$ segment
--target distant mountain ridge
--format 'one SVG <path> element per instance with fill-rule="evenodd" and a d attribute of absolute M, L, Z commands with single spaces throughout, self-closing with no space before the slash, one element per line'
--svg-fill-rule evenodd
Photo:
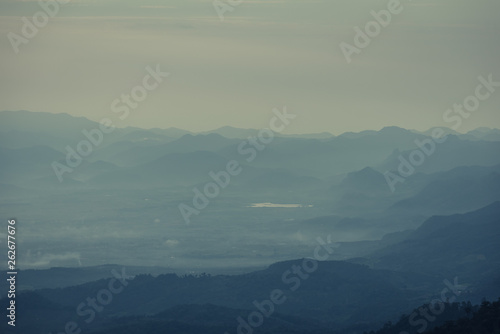
<path fill-rule="evenodd" d="M 412 271 L 443 276 L 459 276 L 464 282 L 473 281 L 478 282 L 483 278 L 491 280 L 500 275 L 500 245 L 498 241 L 500 237 L 500 200 L 475 211 L 462 214 L 457 214 L 446 216 L 434 216 L 429 219 L 401 242 L 391 245 L 386 248 L 376 252 L 370 257 L 375 268 L 381 268 L 406 271 Z M 496 289 L 500 290 L 500 285 Z"/>
<path fill-rule="evenodd" d="M 93 121 L 81 116 L 79 117 L 64 113 L 36 112 L 24 110 L 10 111 L 0 111 L 0 133 L 17 131 L 37 133 L 51 133 L 55 136 L 70 138 L 80 133 L 82 129 L 89 129 L 98 126 L 98 122 Z M 378 133 L 385 133 L 391 135 L 396 135 L 408 132 L 429 136 L 434 128 L 424 131 L 408 130 L 395 126 L 387 126 L 379 130 L 366 130 L 358 132 L 345 132 L 337 136 L 348 139 L 355 139 L 375 135 Z M 463 134 L 457 132 L 447 128 L 441 127 L 445 132 L 445 134 L 450 134 L 467 139 L 500 141 L 500 129 L 481 127 Z M 117 130 L 123 134 L 127 134 L 135 132 L 143 132 L 144 134 L 153 133 L 159 136 L 167 136 L 173 138 L 179 138 L 187 134 L 194 134 L 193 132 L 173 127 L 144 129 L 135 127 L 118 127 Z M 245 129 L 228 126 L 224 126 L 210 131 L 202 131 L 197 134 L 208 134 L 215 133 L 230 139 L 245 139 L 249 136 L 254 136 L 259 129 Z M 328 132 L 320 132 L 322 133 L 300 134 L 276 134 L 277 136 L 301 138 L 306 139 L 328 139 L 336 136 Z M 107 117 L 113 121 L 114 115 L 112 114 Z M 117 119 L 114 125 L 120 125 Z"/>

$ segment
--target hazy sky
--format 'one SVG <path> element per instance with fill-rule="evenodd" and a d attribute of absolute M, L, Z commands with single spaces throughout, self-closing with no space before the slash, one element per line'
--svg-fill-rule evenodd
<path fill-rule="evenodd" d="M 270 0 L 244 1 L 225 14 L 225 20 L 221 22 L 210 0 L 75 0 L 61 7 L 54 18 L 15 53 L 7 37 L 9 31 L 21 35 L 22 16 L 30 18 L 41 9 L 37 1 L 0 0 L 0 85 L 0 110 L 27 110 L 59 113 L 63 112 L 96 120 L 115 116 L 110 108 L 111 102 L 141 83 L 148 65 L 154 67 L 158 64 L 171 75 L 119 124 L 143 127 L 177 127 L 195 131 L 207 130 L 226 125 L 247 128 L 265 127 L 272 115 L 270 109 L 286 105 L 289 111 L 299 116 L 286 131 L 296 133 L 328 131 L 334 133 L 380 128 L 389 125 L 422 130 L 435 126 L 448 125 L 441 119 L 445 110 L 474 92 L 478 76 L 491 74 L 500 82 L 500 0 L 451 0 L 447 1 L 401 0 L 402 12 L 392 17 L 391 23 L 347 64 L 339 46 L 341 42 L 353 44 L 355 26 L 362 27 L 373 18 L 369 11 L 386 9 L 389 1 L 357 0 Z M 479 126 L 500 127 L 500 89 L 462 124 L 461 133 Z"/>

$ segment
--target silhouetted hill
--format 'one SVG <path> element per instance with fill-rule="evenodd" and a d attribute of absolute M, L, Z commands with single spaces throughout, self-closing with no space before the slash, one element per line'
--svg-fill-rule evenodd
<path fill-rule="evenodd" d="M 350 191 L 356 191 L 368 193 L 368 192 L 373 193 L 373 192 L 377 193 L 381 192 L 384 193 L 388 193 L 390 190 L 387 185 L 387 183 L 383 174 L 369 167 L 366 167 L 361 170 L 354 172 L 348 173 L 346 177 L 342 182 L 341 185 L 345 190 Z"/>
<path fill-rule="evenodd" d="M 255 129 L 247 129 L 239 128 L 228 126 L 224 126 L 219 128 L 209 131 L 202 132 L 201 134 L 217 134 L 224 137 L 232 139 L 245 139 L 249 137 L 250 136 L 255 136 L 255 134 L 259 131 Z"/>
<path fill-rule="evenodd" d="M 415 334 L 419 333 L 428 334 L 469 334 L 473 333 L 484 334 L 489 334 L 500 333 L 500 300 L 492 303 L 485 301 L 479 305 L 473 306 L 470 302 L 452 303 L 446 303 L 439 307 L 434 307 L 429 304 L 423 305 L 419 308 L 413 311 L 411 316 L 406 315 L 402 315 L 397 323 L 387 322 L 382 329 L 375 331 L 365 332 L 365 334 L 398 334 L 402 333 Z M 429 312 L 426 317 L 421 315 L 421 310 L 428 310 L 430 309 L 436 310 L 436 313 Z"/>
<path fill-rule="evenodd" d="M 254 310 L 253 300 L 261 301 L 269 298 L 271 291 L 280 289 L 287 300 L 276 309 L 282 314 L 302 317 L 343 326 L 358 324 L 377 323 L 380 318 L 385 318 L 424 301 L 426 291 L 431 291 L 437 282 L 424 276 L 381 270 L 372 270 L 365 266 L 342 262 L 331 261 L 318 263 L 317 270 L 300 279 L 292 271 L 294 267 L 303 265 L 303 259 L 277 263 L 264 270 L 242 275 L 230 276 L 189 276 L 181 277 L 171 274 L 154 277 L 147 275 L 136 276 L 121 293 L 114 296 L 113 303 L 107 306 L 102 314 L 106 317 L 116 315 L 142 315 L 159 313 L 180 304 L 212 304 L 228 308 Z M 74 287 L 37 291 L 40 295 L 58 304 L 69 306 L 77 305 L 87 297 L 106 287 L 108 281 L 102 280 Z"/>
<path fill-rule="evenodd" d="M 90 282 L 96 281 L 101 279 L 113 277 L 112 270 L 120 271 L 123 266 L 115 265 L 106 265 L 87 267 L 80 267 L 70 268 L 56 267 L 48 269 L 34 269 L 18 270 L 17 289 L 20 291 L 24 290 L 53 289 L 79 285 Z M 130 275 L 146 274 L 157 275 L 172 272 L 170 269 L 158 267 L 127 267 L 127 273 Z M 8 282 L 0 281 L 0 288 L 2 292 L 0 295 L 4 297 L 6 291 L 8 291 Z"/>
<path fill-rule="evenodd" d="M 473 212 L 448 216 L 434 216 L 429 219 L 402 242 L 390 246 L 373 254 L 372 258 L 375 268 L 386 268 L 394 270 L 409 271 L 452 278 L 458 276 L 463 283 L 470 284 L 474 289 L 478 288 L 477 283 L 485 279 L 490 279 L 497 276 L 500 271 L 500 245 L 498 241 L 500 237 L 500 202 L 496 202 L 488 206 Z"/>
<path fill-rule="evenodd" d="M 133 333 L 137 331 L 152 333 L 151 330 L 160 332 L 177 333 L 181 327 L 183 332 L 188 333 L 204 332 L 213 333 L 236 332 L 239 325 L 238 318 L 244 316 L 249 310 L 236 309 L 232 309 L 205 303 L 204 305 L 180 305 L 155 315 L 146 317 L 138 317 L 120 318 L 116 320 L 112 320 L 103 326 L 105 330 L 95 332 L 98 333 Z M 261 326 L 257 328 L 258 332 L 267 333 L 300 332 L 308 332 L 322 330 L 327 330 L 320 323 L 296 316 L 288 316 L 275 312 L 268 317 L 266 317 Z"/>
<path fill-rule="evenodd" d="M 495 334 L 500 333 L 500 300 L 492 303 L 488 302 L 483 302 L 477 312 L 473 313 L 472 317 L 467 316 L 455 321 L 448 322 L 425 333 L 430 334 L 458 334 L 481 333 Z"/>
<path fill-rule="evenodd" d="M 110 160 L 124 166 L 134 166 L 151 162 L 168 154 L 177 153 L 191 153 L 199 151 L 203 151 L 216 152 L 235 143 L 236 141 L 225 138 L 217 134 L 197 135 L 186 134 L 180 138 L 172 141 L 166 144 L 145 146 L 144 145 L 131 147 L 130 149 L 122 151 L 107 158 Z"/>
<path fill-rule="evenodd" d="M 217 172 L 226 169 L 227 160 L 220 156 L 214 153 L 205 151 L 197 151 L 188 153 L 172 153 L 164 156 L 151 162 L 129 168 L 122 168 L 118 170 L 102 174 L 91 179 L 89 183 L 94 185 L 114 187 L 155 187 L 167 185 L 173 186 L 178 185 L 193 185 L 197 183 L 212 181 L 209 177 L 209 171 Z"/>
<path fill-rule="evenodd" d="M 417 213 L 429 215 L 438 214 L 444 214 L 463 213 L 483 207 L 495 201 L 500 200 L 500 173 L 493 171 L 487 174 L 475 173 L 473 168 L 468 171 L 456 176 L 452 175 L 457 173 L 448 173 L 441 178 L 436 177 L 424 188 L 415 195 L 407 199 L 402 200 L 394 204 L 389 210 L 393 212 Z"/>
<path fill-rule="evenodd" d="M 2 161 L 2 167 L 0 170 L 0 182 L 5 183 L 21 185 L 22 184 L 29 184 L 30 181 L 44 176 L 55 175 L 50 164 L 54 161 L 58 161 L 63 155 L 59 152 L 46 146 L 34 146 L 34 147 L 15 149 L 8 149 L 0 147 L 0 161 Z"/>
<path fill-rule="evenodd" d="M 40 134 L 50 135 L 56 138 L 63 138 L 67 139 L 81 136 L 82 129 L 89 129 L 98 127 L 99 123 L 95 122 L 83 117 L 76 117 L 65 113 L 57 114 L 45 112 L 34 112 L 22 110 L 18 111 L 0 111 L 0 132 L 19 131 L 26 133 L 30 133 L 36 136 Z"/>
<path fill-rule="evenodd" d="M 444 143 L 436 144 L 434 152 L 428 156 L 426 154 L 424 162 L 420 165 L 415 167 L 416 172 L 431 173 L 450 170 L 460 166 L 492 166 L 500 163 L 500 142 L 494 141 L 463 140 L 453 135 L 449 135 Z M 412 151 L 420 149 L 417 145 L 413 143 L 413 147 L 408 150 L 399 152 L 394 152 L 380 165 L 376 167 L 380 170 L 396 171 L 400 164 L 399 156 L 402 155 L 407 161 Z"/>
<path fill-rule="evenodd" d="M 500 129 L 493 129 L 484 127 L 480 127 L 475 129 L 468 132 L 464 135 L 461 136 L 464 138 L 473 138 L 478 140 L 499 141 L 500 141 Z"/>

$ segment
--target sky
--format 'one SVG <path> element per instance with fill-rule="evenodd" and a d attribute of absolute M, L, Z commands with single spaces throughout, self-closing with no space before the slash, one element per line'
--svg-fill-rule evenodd
<path fill-rule="evenodd" d="M 285 132 L 296 133 L 359 131 L 393 125 L 422 131 L 435 126 L 451 126 L 442 119 L 445 111 L 474 93 L 480 75 L 500 82 L 500 2 L 496 0 L 401 0 L 399 13 L 391 15 L 391 21 L 347 62 L 339 44 L 344 42 L 355 46 L 355 27 L 365 28 L 366 23 L 375 20 L 370 11 L 386 10 L 392 1 L 345 0 L 260 0 L 222 2 L 233 10 L 224 12 L 224 21 L 219 18 L 212 0 L 75 0 L 58 5 L 59 9 L 16 53 L 8 36 L 13 33 L 22 36 L 23 16 L 30 21 L 42 9 L 38 1 L 0 0 L 0 110 L 23 110 L 65 113 L 97 120 L 114 115 L 111 105 L 116 99 L 142 84 L 147 66 L 171 73 L 117 126 L 158 127 L 176 127 L 193 131 L 205 131 L 228 125 L 243 128 L 262 128 L 268 125 L 273 108 L 284 108 L 298 116 Z M 464 121 L 458 131 L 465 132 L 481 126 L 500 128 L 500 88 Z"/>

